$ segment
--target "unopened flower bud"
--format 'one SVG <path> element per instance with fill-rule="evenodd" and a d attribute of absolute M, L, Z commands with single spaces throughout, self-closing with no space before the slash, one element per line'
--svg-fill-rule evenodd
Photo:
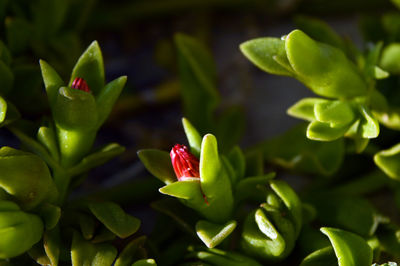
<path fill-rule="evenodd" d="M 85 80 L 82 78 L 77 77 L 77 78 L 73 79 L 75 80 L 73 81 L 71 86 L 72 88 L 87 92 L 91 92 L 89 87 Z"/>
<path fill-rule="evenodd" d="M 176 144 L 171 150 L 170 155 L 173 167 L 178 180 L 178 181 L 182 181 L 195 178 L 200 178 L 199 169 L 199 159 L 194 156 L 188 149 L 185 145 Z"/>

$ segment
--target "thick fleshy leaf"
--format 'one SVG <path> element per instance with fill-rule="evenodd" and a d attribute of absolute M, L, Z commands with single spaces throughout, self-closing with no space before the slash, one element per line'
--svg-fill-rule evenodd
<path fill-rule="evenodd" d="M 303 211 L 301 202 L 299 198 L 292 188 L 285 182 L 281 180 L 270 180 L 270 185 L 273 190 L 279 197 L 283 202 L 291 214 L 293 218 L 294 228 L 295 226 L 296 238 L 300 232 L 301 227 L 302 223 L 302 213 Z"/>
<path fill-rule="evenodd" d="M 215 184 L 218 180 L 221 167 L 221 163 L 218 152 L 218 147 L 216 137 L 210 134 L 204 136 L 202 142 L 200 160 L 200 177 L 202 188 L 207 196 L 209 194 L 213 194 L 218 188 L 215 187 Z"/>
<path fill-rule="evenodd" d="M 43 220 L 46 228 L 46 230 L 50 230 L 54 228 L 57 224 L 61 216 L 61 208 L 55 205 L 50 204 L 46 203 L 47 204 L 44 204 L 40 207 L 39 214 Z"/>
<path fill-rule="evenodd" d="M 269 73 L 274 74 L 281 75 L 292 76 L 292 72 L 290 68 L 288 69 L 277 62 L 273 57 L 285 57 L 285 42 L 278 38 L 274 38 L 267 37 L 255 39 L 245 42 L 240 45 L 240 49 L 245 56 L 254 64 L 261 69 Z"/>
<path fill-rule="evenodd" d="M 40 60 L 40 66 L 44 83 L 50 106 L 53 106 L 55 103 L 59 89 L 63 86 L 64 86 L 64 82 L 54 69 L 45 61 L 44 60 Z"/>
<path fill-rule="evenodd" d="M 153 149 L 138 150 L 138 156 L 148 171 L 157 178 L 166 184 L 170 184 L 177 181 L 177 178 L 174 171 L 169 153 L 164 151 Z"/>
<path fill-rule="evenodd" d="M 332 141 L 341 138 L 346 132 L 349 128 L 350 126 L 344 125 L 346 126 L 338 127 L 332 127 L 331 128 L 330 123 L 321 122 L 317 121 L 313 121 L 308 125 L 307 132 L 307 137 L 310 139 L 320 141 Z"/>
<path fill-rule="evenodd" d="M 374 155 L 374 161 L 377 166 L 390 177 L 395 179 L 400 180 L 400 143 L 386 150 L 383 150 Z"/>
<path fill-rule="evenodd" d="M 178 53 L 179 72 L 181 85 L 181 92 L 183 103 L 183 108 L 184 114 L 196 127 L 202 135 L 212 129 L 213 112 L 218 104 L 220 96 L 216 88 L 216 70 L 215 65 L 211 56 L 205 47 L 193 38 L 183 34 L 175 34 L 175 42 Z"/>
<path fill-rule="evenodd" d="M 301 262 L 300 266 L 337 266 L 338 264 L 337 259 L 335 255 L 335 253 L 332 247 L 327 247 L 318 250 L 314 252 L 309 255 Z"/>
<path fill-rule="evenodd" d="M 200 183 L 198 179 L 194 179 L 192 180 L 188 180 L 175 182 L 167 185 L 159 189 L 161 193 L 181 199 L 185 200 L 189 200 L 198 204 L 204 204 L 204 199 L 201 190 Z"/>
<path fill-rule="evenodd" d="M 143 259 L 139 260 L 133 263 L 132 266 L 155 266 L 157 265 L 155 260 L 153 259 Z"/>
<path fill-rule="evenodd" d="M 146 241 L 146 237 L 145 236 L 141 236 L 141 237 L 134 239 L 127 244 L 121 252 L 115 262 L 114 266 L 131 266 L 134 261 L 134 257 L 139 247 L 139 246 L 143 246 Z"/>
<path fill-rule="evenodd" d="M 72 176 L 76 176 L 80 174 L 84 173 L 91 169 L 103 164 L 124 152 L 125 148 L 116 143 L 110 143 L 104 147 L 100 150 L 89 155 L 83 158 L 81 162 L 75 166 L 70 169 L 69 170 Z"/>
<path fill-rule="evenodd" d="M 70 87 L 75 78 L 83 78 L 87 83 L 91 91 L 96 95 L 103 89 L 104 83 L 104 68 L 102 54 L 99 46 L 97 41 L 93 41 L 90 45 L 81 56 L 78 60 L 72 72 L 70 81 L 68 86 Z"/>
<path fill-rule="evenodd" d="M 53 127 L 49 127 L 44 126 L 40 127 L 37 133 L 37 138 L 41 144 L 43 144 L 47 149 L 53 158 L 57 161 L 59 160 L 60 154 L 59 156 L 58 144 L 56 138 L 56 134 L 54 131 Z"/>
<path fill-rule="evenodd" d="M 234 169 L 235 174 L 236 178 L 235 177 L 235 182 L 232 182 L 232 186 L 235 186 L 237 182 L 238 182 L 244 177 L 246 168 L 246 162 L 245 157 L 241 149 L 237 146 L 236 146 L 232 148 L 227 157 L 231 165 Z"/>
<path fill-rule="evenodd" d="M 47 256 L 51 262 L 51 265 L 57 266 L 58 264 L 60 253 L 61 245 L 61 241 L 60 232 L 58 227 L 48 231 L 45 231 L 43 237 L 44 248 Z"/>
<path fill-rule="evenodd" d="M 379 122 L 377 120 L 370 112 L 366 107 L 362 106 L 360 106 L 360 110 L 361 114 L 363 117 L 360 124 L 361 130 L 361 136 L 364 138 L 374 138 L 378 137 L 380 130 L 379 126 Z"/>
<path fill-rule="evenodd" d="M 314 111 L 314 106 L 319 103 L 327 103 L 330 101 L 320 98 L 304 98 L 297 102 L 288 109 L 287 112 L 290 115 L 294 117 L 309 121 L 313 121 L 316 119 Z"/>
<path fill-rule="evenodd" d="M 330 123 L 330 127 L 341 127 L 350 123 L 354 120 L 355 116 L 353 111 L 349 103 L 342 101 L 331 101 L 327 102 L 316 103 L 314 106 L 314 113 L 316 120 L 321 122 Z"/>
<path fill-rule="evenodd" d="M 236 221 L 232 220 L 223 225 L 219 224 L 212 223 L 204 220 L 201 220 L 197 222 L 196 227 L 196 231 L 198 236 L 208 248 L 213 248 L 220 244 L 221 242 L 233 232 L 236 227 Z"/>
<path fill-rule="evenodd" d="M 109 244 L 93 244 L 90 242 L 85 240 L 76 232 L 74 232 L 72 240 L 71 251 L 71 258 L 73 266 L 91 265 L 112 265 L 117 255 L 117 249 Z"/>
<path fill-rule="evenodd" d="M 251 266 L 262 266 L 257 261 L 251 258 L 238 253 L 221 250 L 213 248 L 203 249 L 196 250 L 188 256 L 191 257 L 197 258 L 203 261 L 212 265 L 219 265 L 240 266 L 244 266 L 242 265 Z"/>
<path fill-rule="evenodd" d="M 182 118 L 182 122 L 183 126 L 187 139 L 189 143 L 191 153 L 197 157 L 199 158 L 200 157 L 200 153 L 202 138 L 201 136 L 195 127 L 190 123 L 188 119 L 184 118 Z"/>
<path fill-rule="evenodd" d="M 367 93 L 367 87 L 361 76 L 351 61 L 347 59 L 343 52 L 338 49 L 328 45 L 316 42 L 299 30 L 294 30 L 285 37 L 285 47 L 288 59 L 298 79 L 311 89 L 316 94 L 327 97 L 340 98 L 350 98 L 363 95 Z"/>
<path fill-rule="evenodd" d="M 7 110 L 8 105 L 7 104 L 6 100 L 0 96 L 0 124 L 2 124 L 6 118 Z"/>
<path fill-rule="evenodd" d="M 264 155 L 267 161 L 285 168 L 300 172 L 317 174 L 326 176 L 332 174 L 338 170 L 342 163 L 344 155 L 344 142 L 343 138 L 330 142 L 325 142 L 315 141 L 305 138 L 306 128 L 305 124 L 300 124 L 282 135 L 267 141 L 262 144 Z"/>
<path fill-rule="evenodd" d="M 96 97 L 97 108 L 98 116 L 98 122 L 97 127 L 100 127 L 108 117 L 112 109 L 127 81 L 127 76 L 122 76 L 112 81 L 105 85 Z"/>
<path fill-rule="evenodd" d="M 0 229 L 1 233 L 0 246 L 0 259 L 8 259 L 19 255 L 27 251 L 42 238 L 44 226 L 41 220 L 37 215 L 26 213 L 20 210 L 16 210 L 14 204 L 9 204 L 8 210 L 0 211 Z M 3 207 L 7 204 L 2 203 Z"/>
<path fill-rule="evenodd" d="M 400 62 L 399 64 L 400 56 L 400 43 L 391 43 L 383 49 L 382 56 L 381 55 L 380 65 L 384 70 L 388 71 L 393 74 L 400 74 Z"/>
<path fill-rule="evenodd" d="M 370 266 L 372 263 L 372 250 L 364 239 L 357 235 L 353 233 L 338 229 L 334 228 L 324 227 L 321 228 L 321 232 L 328 236 L 337 257 L 339 266 Z"/>
<path fill-rule="evenodd" d="M 1 171 L 0 180 L 0 187 L 5 190 L 8 194 L 12 195 L 17 202 L 25 209 L 33 209 L 41 203 L 45 201 L 53 201 L 57 196 L 58 192 L 45 162 L 36 155 L 26 152 L 21 151 L 5 146 L 0 149 L 0 167 Z"/>
<path fill-rule="evenodd" d="M 265 194 L 261 191 L 257 191 L 257 186 L 262 185 L 264 186 L 269 184 L 269 181 L 275 177 L 275 173 L 270 173 L 270 174 L 259 176 L 251 177 L 247 177 L 241 180 L 240 181 L 236 186 L 235 191 L 235 200 L 236 202 L 240 202 L 247 199 L 259 199 L 264 200 L 265 196 Z"/>
<path fill-rule="evenodd" d="M 55 122 L 57 126 L 62 128 L 65 130 L 88 131 L 97 129 L 96 127 L 98 120 L 98 116 L 96 104 L 95 99 L 92 94 L 79 90 L 67 87 L 61 87 L 56 97 L 53 109 L 53 115 Z"/>
<path fill-rule="evenodd" d="M 81 232 L 82 235 L 84 239 L 89 240 L 93 238 L 95 232 L 96 222 L 93 216 L 89 215 L 85 213 L 79 213 L 77 214 L 76 215 L 76 219 L 79 224 L 79 225 Z"/>
<path fill-rule="evenodd" d="M 110 202 L 92 202 L 88 204 L 89 209 L 98 220 L 111 231 L 121 238 L 125 238 L 133 234 L 139 229 L 140 225 L 140 220 L 124 212 L 122 208 L 118 205 L 114 203 Z"/>
<path fill-rule="evenodd" d="M 365 237 L 369 237 L 374 234 L 379 224 L 384 220 L 377 213 L 373 206 L 369 202 L 362 198 L 332 193 L 323 193 L 323 195 L 314 195 L 310 201 L 317 210 L 318 220 L 323 224 L 330 226 L 345 229 Z"/>
<path fill-rule="evenodd" d="M 372 111 L 374 116 L 382 124 L 386 127 L 387 127 L 394 130 L 400 130 L 400 108 L 391 106 L 384 112 L 378 112 Z"/>

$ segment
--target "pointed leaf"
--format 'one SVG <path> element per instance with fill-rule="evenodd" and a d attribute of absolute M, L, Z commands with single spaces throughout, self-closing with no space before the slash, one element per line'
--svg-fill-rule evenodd
<path fill-rule="evenodd" d="M 342 137 L 346 132 L 348 130 L 349 126 L 337 127 L 331 127 L 329 123 L 327 123 L 316 121 L 312 121 L 307 128 L 307 138 L 314 140 L 323 141 L 332 141 Z"/>
<path fill-rule="evenodd" d="M 93 41 L 90 45 L 84 52 L 78 60 L 72 72 L 70 81 L 68 86 L 71 86 L 74 79 L 78 77 L 84 79 L 87 83 L 91 91 L 96 95 L 103 89 L 104 83 L 104 68 L 102 54 L 99 46 L 97 41 Z"/>
<path fill-rule="evenodd" d="M 108 117 L 112 109 L 127 81 L 127 76 L 122 76 L 112 81 L 105 85 L 105 86 L 96 97 L 98 117 L 99 117 L 98 126 L 99 128 Z"/>
<path fill-rule="evenodd" d="M 374 161 L 377 166 L 390 177 L 396 179 L 396 180 L 400 180 L 400 143 L 386 150 L 383 150 L 374 155 Z"/>
<path fill-rule="evenodd" d="M 279 180 L 272 180 L 270 181 L 269 181 L 271 187 L 284 203 L 288 210 L 289 210 L 293 217 L 293 222 L 295 226 L 296 235 L 298 235 L 300 232 L 301 227 L 302 223 L 302 211 L 303 213 L 301 201 L 295 192 L 286 182 Z"/>
<path fill-rule="evenodd" d="M 44 249 L 45 249 L 46 254 L 50 260 L 52 266 L 57 266 L 58 264 L 60 254 L 61 240 L 59 229 L 57 227 L 45 232 L 43 236 Z"/>
<path fill-rule="evenodd" d="M 40 65 L 43 79 L 50 106 L 53 106 L 57 97 L 58 91 L 63 85 L 64 87 L 64 83 L 61 78 L 57 73 L 46 61 L 42 60 L 40 60 Z"/>
<path fill-rule="evenodd" d="M 194 179 L 192 180 L 188 180 L 175 182 L 167 185 L 159 189 L 161 193 L 181 199 L 187 200 L 200 201 L 200 203 L 204 203 L 204 201 L 203 196 L 201 192 L 200 183 L 198 179 Z"/>
<path fill-rule="evenodd" d="M 236 202 L 240 202 L 249 198 L 253 198 L 255 197 L 257 198 L 258 193 L 257 186 L 260 185 L 268 185 L 270 180 L 275 177 L 275 173 L 270 173 L 270 174 L 259 176 L 251 177 L 247 177 L 239 181 L 239 182 L 236 187 L 235 194 L 235 200 Z M 260 191 L 262 199 L 263 198 L 265 198 L 265 194 Z"/>
<path fill-rule="evenodd" d="M 189 121 L 188 119 L 184 118 L 182 118 L 182 122 L 187 139 L 189 143 L 191 149 L 191 153 L 197 157 L 197 159 L 200 155 L 201 144 L 202 140 L 201 136 L 196 129 Z"/>
<path fill-rule="evenodd" d="M 359 236 L 350 232 L 334 228 L 322 227 L 321 232 L 328 236 L 334 249 L 337 258 L 339 266 L 370 266 L 372 263 L 372 251 L 365 240 Z"/>
<path fill-rule="evenodd" d="M 133 234 L 139 229 L 140 225 L 140 220 L 128 214 L 126 214 L 120 206 L 114 203 L 110 202 L 92 202 L 88 204 L 89 209 L 98 220 L 111 231 L 121 238 L 125 238 Z"/>
<path fill-rule="evenodd" d="M 379 123 L 376 118 L 372 115 L 368 109 L 363 106 L 360 106 L 360 111 L 364 119 L 361 120 L 361 125 L 360 123 L 362 136 L 364 138 L 376 138 L 379 134 L 380 130 L 379 127 Z"/>
<path fill-rule="evenodd" d="M 203 137 L 201 149 L 200 162 L 200 178 L 203 190 L 204 190 L 205 194 L 209 194 L 206 192 L 213 187 L 219 176 L 218 175 L 221 168 L 221 164 L 218 153 L 217 139 L 212 134 L 208 134 Z"/>
<path fill-rule="evenodd" d="M 316 251 L 310 254 L 301 262 L 300 266 L 337 266 L 338 264 L 333 248 L 329 246 L 330 247 L 323 248 Z"/>
<path fill-rule="evenodd" d="M 114 266 L 131 266 L 134 261 L 134 256 L 135 256 L 139 246 L 143 246 L 147 239 L 145 236 L 141 236 L 141 237 L 134 239 L 127 244 L 121 252 L 115 262 Z"/>
<path fill-rule="evenodd" d="M 157 178 L 166 184 L 170 184 L 176 182 L 177 178 L 174 171 L 169 153 L 164 151 L 153 149 L 147 149 L 138 151 L 138 156 L 148 171 Z"/>
<path fill-rule="evenodd" d="M 133 263 L 132 266 L 155 266 L 157 265 L 154 259 L 142 259 L 140 260 L 139 260 Z"/>
<path fill-rule="evenodd" d="M 76 232 L 74 232 L 72 240 L 71 251 L 71 258 L 73 266 L 91 265 L 112 265 L 117 254 L 117 249 L 109 244 L 93 244 L 85 240 Z"/>
<path fill-rule="evenodd" d="M 104 147 L 99 151 L 93 153 L 83 158 L 81 162 L 73 167 L 69 169 L 69 173 L 73 176 L 77 176 L 78 175 L 86 172 L 91 169 L 103 164 L 117 156 L 121 154 L 125 151 L 125 148 L 116 143 L 110 143 Z"/>
<path fill-rule="evenodd" d="M 49 204 L 50 203 L 46 203 L 42 205 L 39 212 L 44 222 L 46 229 L 46 230 L 50 230 L 54 228 L 57 224 L 61 216 L 61 208 L 55 205 Z"/>
<path fill-rule="evenodd" d="M 221 242 L 233 232 L 236 227 L 236 221 L 232 220 L 223 225 L 219 224 L 212 223 L 204 220 L 201 220 L 197 222 L 196 226 L 196 230 L 197 234 L 199 237 L 208 248 L 213 248 L 220 244 Z"/>
<path fill-rule="evenodd" d="M 246 168 L 246 162 L 245 157 L 242 151 L 238 146 L 234 146 L 228 155 L 228 159 L 234 170 L 236 174 L 235 182 L 232 182 L 232 185 L 235 186 L 237 182 L 238 182 L 244 177 Z"/>
<path fill-rule="evenodd" d="M 321 98 L 304 98 L 297 102 L 288 109 L 287 112 L 291 116 L 305 120 L 310 121 L 310 122 L 315 120 L 314 106 L 319 103 L 324 103 L 329 101 Z"/>
<path fill-rule="evenodd" d="M 281 75 L 292 76 L 291 72 L 276 61 L 273 57 L 279 55 L 285 55 L 285 42 L 278 38 L 271 38 L 267 37 L 265 38 L 261 38 L 255 39 L 245 42 L 240 45 L 240 49 L 245 56 L 254 64 L 261 69 L 267 72 L 272 74 Z"/>
<path fill-rule="evenodd" d="M 43 126 L 41 127 L 40 127 L 37 133 L 37 138 L 41 144 L 43 144 L 47 149 L 53 158 L 57 161 L 59 161 L 59 155 L 58 144 L 56 139 L 56 135 L 53 128 L 51 127 L 47 127 Z"/>

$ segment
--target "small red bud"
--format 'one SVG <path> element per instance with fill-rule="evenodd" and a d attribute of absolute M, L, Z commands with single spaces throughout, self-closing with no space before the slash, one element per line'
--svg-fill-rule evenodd
<path fill-rule="evenodd" d="M 199 160 L 192 154 L 191 154 L 186 146 L 177 144 L 171 149 L 170 155 L 173 167 L 178 180 L 178 181 L 182 181 L 186 179 L 200 178 L 199 169 Z"/>
<path fill-rule="evenodd" d="M 87 92 L 91 92 L 88 85 L 84 79 L 82 78 L 76 77 L 78 78 L 75 78 L 73 82 L 71 87 L 75 89 L 76 89 Z"/>

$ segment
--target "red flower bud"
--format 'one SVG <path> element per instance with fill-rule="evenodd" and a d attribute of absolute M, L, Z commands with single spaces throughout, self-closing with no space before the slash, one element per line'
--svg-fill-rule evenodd
<path fill-rule="evenodd" d="M 196 178 L 200 178 L 199 169 L 199 160 L 192 154 L 191 154 L 186 146 L 177 144 L 171 149 L 170 155 L 173 167 L 176 175 L 179 181 Z"/>
<path fill-rule="evenodd" d="M 78 78 L 75 78 L 73 82 L 71 87 L 75 89 L 82 90 L 80 91 L 90 92 L 89 86 L 88 85 L 84 79 L 82 78 L 76 77 Z"/>

